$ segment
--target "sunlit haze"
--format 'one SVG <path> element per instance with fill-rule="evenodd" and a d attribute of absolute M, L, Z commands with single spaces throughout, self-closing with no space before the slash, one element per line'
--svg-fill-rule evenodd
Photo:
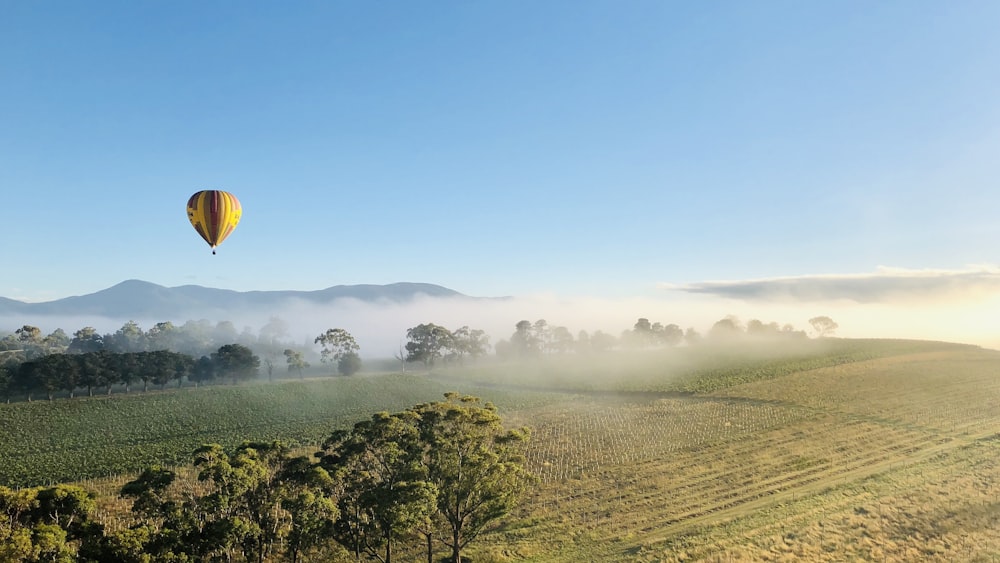
<path fill-rule="evenodd" d="M 235 290 L 314 290 L 342 284 L 434 283 L 473 297 L 512 297 L 481 301 L 420 299 L 404 306 L 340 301 L 326 309 L 291 303 L 282 315 L 303 340 L 335 325 L 355 333 L 365 355 L 390 356 L 405 339 L 405 328 L 421 323 L 483 328 L 494 340 L 509 338 L 517 321 L 542 319 L 571 330 L 621 332 L 641 317 L 703 332 L 726 315 L 809 328 L 808 318 L 830 315 L 842 336 L 942 339 L 1000 348 L 1000 189 L 1000 34 L 1000 2 L 864 2 L 320 2 L 280 3 L 0 1 L 0 183 L 5 237 L 0 296 L 31 303 L 88 294 L 134 278 L 169 287 L 191 284 Z M 201 189 L 228 189 L 242 201 L 243 220 L 214 256 L 183 215 L 188 196 Z M 31 323 L 46 331 L 94 326 L 112 332 L 123 319 L 0 319 L 0 331 Z M 259 328 L 268 315 L 247 310 L 226 320 Z"/>

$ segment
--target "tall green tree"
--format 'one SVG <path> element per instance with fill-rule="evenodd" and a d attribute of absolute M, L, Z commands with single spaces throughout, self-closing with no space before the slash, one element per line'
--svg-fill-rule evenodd
<path fill-rule="evenodd" d="M 506 430 L 495 406 L 490 403 L 481 404 L 479 398 L 448 393 L 445 401 L 419 405 L 411 409 L 417 418 L 424 449 L 424 459 L 428 472 L 428 480 L 437 487 L 437 510 L 447 527 L 448 535 L 441 540 L 451 549 L 453 563 L 461 563 L 461 550 L 517 505 L 534 478 L 524 467 L 524 450 L 531 433 L 527 428 Z"/>
<path fill-rule="evenodd" d="M 12 367 L 4 363 L 0 363 L 0 398 L 6 402 L 10 402 L 10 394 L 13 388 L 13 378 Z"/>
<path fill-rule="evenodd" d="M 0 485 L 0 561 L 73 563 L 76 559 L 76 542 L 90 535 L 102 533 L 99 526 L 95 529 L 90 517 L 96 506 L 94 495 L 77 486 L 58 485 L 54 487 L 14 490 Z"/>
<path fill-rule="evenodd" d="M 408 341 L 405 346 L 407 353 L 406 361 L 420 361 L 428 368 L 433 367 L 436 360 L 443 356 L 443 351 L 452 349 L 455 345 L 454 335 L 447 328 L 431 323 L 417 325 L 407 330 L 407 337 Z"/>
<path fill-rule="evenodd" d="M 265 443 L 243 443 L 230 456 L 217 444 L 206 445 L 195 452 L 195 466 L 199 468 L 199 479 L 211 483 L 213 490 L 203 499 L 208 512 L 213 514 L 219 529 L 224 531 L 216 544 L 223 551 L 230 546 L 238 546 L 248 560 L 261 563 L 267 559 L 288 523 L 287 513 L 280 509 L 284 491 L 280 477 L 285 466 L 290 460 L 288 448 L 279 442 Z"/>
<path fill-rule="evenodd" d="M 22 352 L 26 360 L 36 359 L 42 356 L 46 353 L 40 328 L 30 325 L 24 325 L 15 331 L 17 345 Z"/>
<path fill-rule="evenodd" d="M 71 340 L 62 328 L 58 328 L 42 339 L 42 344 L 45 354 L 58 354 L 65 353 L 71 341 Z"/>
<path fill-rule="evenodd" d="M 237 343 L 238 339 L 238 333 L 234 324 L 230 321 L 219 321 L 212 330 L 211 339 L 215 346 L 219 346 Z"/>
<path fill-rule="evenodd" d="M 49 401 L 53 400 L 56 392 L 65 388 L 66 382 L 61 367 L 61 359 L 56 355 L 38 357 L 34 360 L 23 363 L 19 368 L 17 378 L 17 386 L 28 394 L 28 400 L 30 401 L 32 392 L 37 390 L 45 393 Z"/>
<path fill-rule="evenodd" d="M 104 337 L 93 327 L 88 326 L 76 331 L 67 349 L 68 353 L 82 353 L 96 352 L 104 349 Z"/>
<path fill-rule="evenodd" d="M 212 337 L 213 327 L 211 323 L 206 319 L 202 319 L 197 321 L 191 320 L 184 323 L 179 329 L 178 347 L 177 351 L 189 354 L 193 357 L 199 357 L 210 354 L 212 350 L 217 349 L 218 345 L 213 346 L 214 341 Z"/>
<path fill-rule="evenodd" d="M 292 563 L 297 563 L 300 557 L 318 549 L 330 542 L 335 532 L 335 522 L 340 515 L 334 498 L 330 495 L 336 488 L 335 482 L 326 469 L 304 457 L 292 458 L 286 463 L 279 476 L 285 488 L 281 501 L 281 507 L 288 513 L 291 523 L 285 538 L 285 553 Z"/>
<path fill-rule="evenodd" d="M 179 385 L 184 378 L 190 374 L 193 366 L 193 359 L 186 355 L 166 350 L 158 350 L 145 353 L 144 372 L 150 375 L 149 379 L 153 384 L 158 385 L 163 389 L 168 382 L 177 381 Z"/>
<path fill-rule="evenodd" d="M 302 378 L 304 369 L 310 366 L 309 362 L 305 361 L 302 352 L 288 348 L 284 350 L 283 354 L 286 358 L 287 367 L 289 372 L 296 371 L 299 375 L 300 379 Z"/>
<path fill-rule="evenodd" d="M 107 349 L 114 352 L 121 353 L 135 353 L 147 350 L 147 343 L 146 334 L 135 321 L 130 320 L 114 333 L 110 335 L 106 335 L 103 340 Z"/>
<path fill-rule="evenodd" d="M 211 357 L 216 374 L 223 377 L 229 377 L 233 384 L 254 378 L 258 375 L 260 360 L 249 348 L 239 344 L 228 344 L 220 347 Z"/>
<path fill-rule="evenodd" d="M 375 415 L 369 420 L 357 423 L 350 432 L 336 434 L 324 445 L 328 453 L 324 458 L 332 471 L 343 479 L 347 489 L 342 497 L 340 530 L 345 547 L 354 551 L 356 556 L 362 551 L 384 563 L 391 563 L 395 539 L 411 532 L 435 511 L 436 487 L 427 481 L 427 467 L 421 464 L 422 446 L 414 412 L 394 414 L 383 412 Z"/>
<path fill-rule="evenodd" d="M 132 513 L 141 519 L 144 524 L 158 525 L 170 509 L 170 503 L 166 491 L 175 480 L 177 475 L 174 471 L 157 466 L 153 466 L 145 469 L 137 478 L 125 484 L 120 491 L 120 495 L 127 498 L 133 498 Z"/>
<path fill-rule="evenodd" d="M 288 323 L 277 317 L 271 317 L 268 322 L 260 330 L 256 341 L 252 347 L 260 356 L 267 372 L 269 381 L 273 381 L 273 372 L 279 358 L 282 354 L 284 349 L 288 349 L 287 344 L 283 339 L 288 336 Z"/>
<path fill-rule="evenodd" d="M 145 337 L 147 344 L 147 349 L 151 351 L 169 350 L 178 352 L 180 340 L 180 331 L 173 323 L 169 321 L 157 323 L 146 332 Z"/>
<path fill-rule="evenodd" d="M 278 317 L 272 315 L 269 320 L 260 330 L 258 334 L 258 342 L 262 345 L 279 349 L 285 347 L 285 340 L 289 334 L 289 323 Z"/>
<path fill-rule="evenodd" d="M 466 356 L 470 357 L 474 361 L 487 354 L 490 347 L 489 337 L 483 330 L 477 329 L 471 329 L 467 326 L 463 326 L 452 332 L 453 339 L 452 348 L 457 355 L 460 361 Z"/>
<path fill-rule="evenodd" d="M 551 349 L 557 353 L 564 354 L 573 351 L 575 347 L 574 337 L 567 327 L 563 326 L 556 326 L 551 328 Z"/>
<path fill-rule="evenodd" d="M 523 358 L 537 357 L 542 353 L 542 344 L 533 329 L 533 325 L 528 320 L 523 320 L 516 323 L 515 330 L 510 339 L 511 348 L 516 356 Z"/>
<path fill-rule="evenodd" d="M 53 369 L 57 371 L 61 389 L 68 391 L 70 399 L 75 396 L 75 391 L 80 383 L 81 367 L 79 360 L 79 356 L 61 353 L 57 353 L 44 357 L 50 360 L 54 365 Z"/>
<path fill-rule="evenodd" d="M 207 356 L 202 356 L 193 363 L 189 379 L 194 382 L 196 387 L 205 384 L 209 383 L 215 379 L 216 375 L 216 367 L 211 357 Z"/>
<path fill-rule="evenodd" d="M 542 353 L 548 353 L 551 348 L 551 331 L 549 325 L 545 319 L 537 319 L 531 329 L 534 339 Z"/>
<path fill-rule="evenodd" d="M 322 345 L 321 359 L 322 363 L 336 363 L 338 367 L 338 372 L 344 375 L 351 375 L 360 370 L 361 362 L 359 354 L 360 348 L 355 339 L 348 331 L 338 328 L 332 328 L 315 338 L 314 343 Z"/>

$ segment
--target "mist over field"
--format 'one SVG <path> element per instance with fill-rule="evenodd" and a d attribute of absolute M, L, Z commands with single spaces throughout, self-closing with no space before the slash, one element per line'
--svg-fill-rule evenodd
<path fill-rule="evenodd" d="M 746 299 L 665 289 L 662 297 L 608 298 L 559 296 L 552 293 L 498 299 L 438 298 L 420 297 L 405 303 L 340 299 L 324 306 L 293 299 L 265 310 L 179 312 L 171 318 L 113 318 L 89 316 L 0 317 L 0 330 L 12 331 L 26 324 L 38 326 L 45 335 L 60 327 L 70 336 L 79 329 L 90 325 L 103 334 L 114 332 L 131 319 L 147 330 L 158 322 L 170 321 L 179 326 L 188 321 L 205 319 L 214 324 L 230 320 L 239 333 L 247 328 L 255 334 L 276 315 L 290 326 L 287 341 L 319 350 L 312 340 L 330 328 L 344 328 L 356 338 L 364 358 L 392 357 L 406 342 L 406 329 L 431 322 L 452 330 L 465 326 L 485 331 L 492 344 L 509 339 L 519 321 L 545 319 L 550 327 L 566 327 L 575 339 L 581 330 L 591 334 L 598 330 L 617 337 L 641 318 L 706 334 L 715 322 L 732 315 L 744 326 L 752 320 L 789 326 L 814 336 L 808 320 L 821 314 L 832 318 L 839 326 L 834 335 L 855 338 L 898 338 L 936 340 L 973 344 L 1000 349 L 1000 295 L 985 293 L 926 293 L 916 297 L 890 299 L 879 302 L 859 302 L 845 298 L 809 300 Z"/>

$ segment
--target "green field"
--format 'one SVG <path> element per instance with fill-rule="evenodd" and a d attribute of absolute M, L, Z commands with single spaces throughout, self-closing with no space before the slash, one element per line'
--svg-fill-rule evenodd
<path fill-rule="evenodd" d="M 628 357 L 592 358 L 583 363 L 552 359 L 532 366 L 511 364 L 442 371 L 423 376 L 377 376 L 227 388 L 195 389 L 140 395 L 0 405 L 0 422 L 7 431 L 0 439 L 0 481 L 27 484 L 132 471 L 155 460 L 187 461 L 193 444 L 274 438 L 310 445 L 325 437 L 333 427 L 359 420 L 378 410 L 397 410 L 456 389 L 497 402 L 509 426 L 526 424 L 534 429 L 527 463 L 541 481 L 520 509 L 500 528 L 469 546 L 474 561 L 837 561 L 852 560 L 991 561 L 1000 558 L 1000 352 L 934 342 L 830 340 L 792 348 L 754 347 L 646 352 Z M 125 477 L 91 482 L 109 497 Z M 120 516 L 111 502 L 102 510 L 109 524 Z"/>
<path fill-rule="evenodd" d="M 335 429 L 346 427 L 381 410 L 397 411 L 421 402 L 438 400 L 450 387 L 422 376 L 387 375 L 366 377 L 336 378 L 268 384 L 177 389 L 150 393 L 0 404 L 0 484 L 11 486 L 31 486 L 136 472 L 152 464 L 172 465 L 190 462 L 191 452 L 204 443 L 218 443 L 230 448 L 246 440 L 280 440 L 291 445 L 317 445 Z M 544 400 L 544 395 L 525 392 L 495 393 L 500 404 L 512 408 Z"/>

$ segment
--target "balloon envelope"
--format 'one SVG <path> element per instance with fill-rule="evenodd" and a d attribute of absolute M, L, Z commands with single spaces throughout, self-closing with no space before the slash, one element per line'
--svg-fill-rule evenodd
<path fill-rule="evenodd" d="M 189 220 L 198 233 L 213 249 L 232 233 L 241 218 L 241 206 L 237 198 L 232 193 L 216 190 L 204 190 L 193 194 L 189 199 L 187 205 L 187 212 Z"/>

